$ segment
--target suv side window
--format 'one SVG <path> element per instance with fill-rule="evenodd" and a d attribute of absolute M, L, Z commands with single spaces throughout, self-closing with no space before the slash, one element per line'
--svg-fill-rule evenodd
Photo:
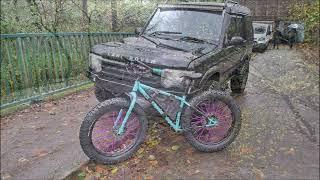
<path fill-rule="evenodd" d="M 230 23 L 227 30 L 226 37 L 227 42 L 231 40 L 232 37 L 239 36 L 245 39 L 246 39 L 246 35 L 244 19 L 242 16 L 236 16 L 232 15 L 230 21 Z"/>

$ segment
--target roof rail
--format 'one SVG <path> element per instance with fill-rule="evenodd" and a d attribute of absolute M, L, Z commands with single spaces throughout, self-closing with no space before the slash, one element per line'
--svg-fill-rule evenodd
<path fill-rule="evenodd" d="M 189 2 L 189 0 L 182 0 L 182 2 Z M 168 0 L 167 0 L 163 3 L 165 4 L 168 4 Z"/>
<path fill-rule="evenodd" d="M 225 5 L 223 6 L 227 7 L 227 4 L 230 3 L 235 4 L 233 5 L 238 4 L 238 2 L 230 0 L 225 0 Z"/>

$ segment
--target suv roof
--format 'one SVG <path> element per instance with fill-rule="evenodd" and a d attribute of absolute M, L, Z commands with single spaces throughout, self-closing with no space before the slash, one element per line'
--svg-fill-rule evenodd
<path fill-rule="evenodd" d="M 182 3 L 178 3 L 162 4 L 158 5 L 158 7 L 163 8 L 173 8 L 173 9 L 177 8 L 198 9 L 216 11 L 221 11 L 226 10 L 228 13 L 233 14 L 246 15 L 250 15 L 250 9 L 249 9 L 246 7 L 234 2 L 230 3 L 224 3 L 206 2 L 186 2 Z"/>

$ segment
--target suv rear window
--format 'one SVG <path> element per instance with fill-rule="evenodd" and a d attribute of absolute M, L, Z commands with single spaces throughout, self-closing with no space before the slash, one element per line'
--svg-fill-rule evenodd
<path fill-rule="evenodd" d="M 184 9 L 161 9 L 159 8 L 148 25 L 145 31 L 146 35 L 156 31 L 162 31 L 181 32 L 183 36 L 187 36 L 194 37 L 200 39 L 204 39 L 214 41 L 219 41 L 223 19 L 221 12 L 199 11 Z"/>

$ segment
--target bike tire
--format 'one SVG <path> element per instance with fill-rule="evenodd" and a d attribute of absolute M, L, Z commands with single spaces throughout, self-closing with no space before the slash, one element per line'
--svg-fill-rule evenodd
<path fill-rule="evenodd" d="M 101 120 L 101 124 L 106 123 L 102 121 L 109 118 L 110 119 L 108 115 L 112 112 L 119 112 L 121 108 L 128 109 L 130 102 L 123 98 L 113 98 L 100 103 L 93 108 L 90 112 L 88 112 L 81 125 L 79 134 L 80 144 L 84 152 L 90 159 L 103 164 L 115 164 L 126 160 L 130 158 L 139 148 L 141 144 L 144 140 L 147 132 L 148 124 L 143 110 L 139 106 L 135 106 L 127 122 L 127 127 L 130 120 L 135 122 L 139 122 L 137 133 L 134 135 L 135 137 L 131 144 L 124 152 L 115 154 L 103 152 L 103 148 L 108 149 L 110 145 L 106 147 L 101 147 L 97 139 L 101 137 L 101 136 L 96 139 L 93 139 L 93 132 L 97 132 L 102 129 L 94 129 L 98 126 L 97 123 Z M 115 140 L 113 142 L 114 146 L 118 146 L 122 147 L 122 141 L 119 142 Z M 116 137 L 106 136 L 105 140 L 107 141 L 113 138 L 116 139 Z M 131 120 L 133 116 L 138 118 L 138 120 Z M 104 135 L 111 132 L 106 130 L 105 133 L 101 133 Z M 108 126 L 105 126 L 108 130 L 112 127 Z M 112 122 L 114 120 L 114 118 L 110 121 Z M 113 113 L 112 117 L 115 117 Z M 126 134 L 122 135 L 125 136 Z"/>
<path fill-rule="evenodd" d="M 207 143 L 202 142 L 199 138 L 197 129 L 192 127 L 194 122 L 194 117 L 193 115 L 196 111 L 189 107 L 185 111 L 182 121 L 182 128 L 187 129 L 184 134 L 184 135 L 188 143 L 189 143 L 196 149 L 203 152 L 213 152 L 222 150 L 232 143 L 237 136 L 240 130 L 241 126 L 241 113 L 240 109 L 232 97 L 223 92 L 217 91 L 206 91 L 201 94 L 191 99 L 190 103 L 192 107 L 196 107 L 202 102 L 208 102 L 214 100 L 216 102 L 220 101 L 226 104 L 229 109 L 232 116 L 232 123 L 230 128 L 228 131 L 228 135 L 218 142 L 212 143 Z M 219 126 L 211 128 L 213 129 L 207 128 L 208 134 L 210 134 L 209 131 L 215 132 L 213 128 L 217 128 Z"/>

